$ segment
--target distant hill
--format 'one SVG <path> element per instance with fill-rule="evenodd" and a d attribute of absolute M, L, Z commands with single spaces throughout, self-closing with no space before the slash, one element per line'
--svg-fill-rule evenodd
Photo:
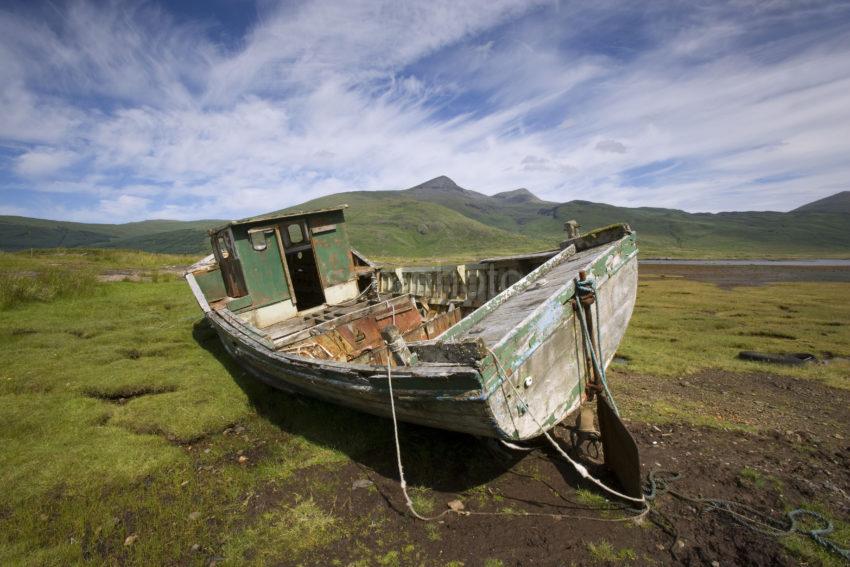
<path fill-rule="evenodd" d="M 138 249 L 156 252 L 185 253 L 198 253 L 206 248 L 206 229 L 222 222 L 214 220 L 185 221 L 165 220 L 152 220 L 121 224 L 101 224 L 46 220 L 14 216 L 0 216 L 0 250 L 11 251 L 35 248 L 115 248 Z"/>
<path fill-rule="evenodd" d="M 850 191 L 843 191 L 822 199 L 818 200 L 812 202 L 797 208 L 792 212 L 808 212 L 837 213 L 850 214 Z"/>
<path fill-rule="evenodd" d="M 575 218 L 585 230 L 617 222 L 628 222 L 637 232 L 643 257 L 850 257 L 850 192 L 843 192 L 814 202 L 787 213 L 767 212 L 689 213 L 679 210 L 647 207 L 627 208 L 581 200 L 559 203 L 542 200 L 525 188 L 507 191 L 490 196 L 461 187 L 444 175 L 405 190 L 344 192 L 308 201 L 291 209 L 319 208 L 346 203 L 351 207 L 345 212 L 353 246 L 371 257 L 406 259 L 433 257 L 447 259 L 540 250 L 555 247 L 563 237 L 563 222 Z M 97 247 L 138 249 L 159 252 L 202 254 L 209 250 L 206 230 L 223 221 L 207 220 L 186 222 L 159 220 L 122 224 L 87 224 L 6 216 L 0 218 L 0 250 L 57 247 Z"/>
<path fill-rule="evenodd" d="M 361 191 L 339 194 L 307 202 L 299 207 L 327 206 L 347 202 L 353 206 L 347 215 L 353 225 L 368 225 L 381 214 L 378 207 L 389 199 L 403 196 L 441 206 L 486 226 L 495 227 L 507 232 L 524 235 L 545 247 L 555 246 L 563 237 L 563 224 L 568 220 L 577 219 L 585 230 L 618 222 L 628 222 L 638 233 L 642 256 L 647 257 L 778 257 L 804 256 L 850 257 L 850 219 L 843 215 L 805 212 L 782 213 L 778 212 L 689 213 L 679 210 L 659 208 L 626 208 L 580 200 L 558 203 L 541 200 L 525 188 L 489 196 L 460 187 L 447 177 L 441 176 L 406 190 L 377 192 Z M 370 205 L 360 212 L 360 198 Z M 369 243 L 358 244 L 367 253 Z"/>

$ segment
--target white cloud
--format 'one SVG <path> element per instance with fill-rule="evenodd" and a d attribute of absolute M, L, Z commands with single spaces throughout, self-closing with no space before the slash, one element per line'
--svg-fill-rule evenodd
<path fill-rule="evenodd" d="M 618 141 L 609 139 L 599 141 L 594 147 L 599 151 L 609 153 L 614 153 L 621 154 L 626 153 L 627 149 L 625 145 Z"/>
<path fill-rule="evenodd" d="M 98 207 L 99 212 L 109 216 L 109 218 L 122 220 L 135 217 L 140 214 L 145 214 L 151 201 L 145 198 L 131 195 L 121 195 L 112 199 L 104 199 L 99 202 Z"/>
<path fill-rule="evenodd" d="M 47 149 L 36 149 L 25 153 L 21 155 L 15 160 L 14 171 L 20 176 L 28 178 L 42 178 L 50 176 L 73 164 L 79 158 L 76 154 L 70 151 Z"/>
<path fill-rule="evenodd" d="M 795 17 L 794 8 L 711 6 L 688 14 L 677 26 L 643 26 L 648 43 L 627 56 L 589 48 L 585 34 L 620 16 L 638 28 L 625 6 L 588 7 L 567 3 L 541 8 L 522 2 L 365 2 L 288 4 L 266 10 L 237 47 L 225 49 L 209 40 L 202 26 L 181 24 L 151 5 L 93 4 L 82 1 L 59 7 L 64 17 L 51 22 L 0 11 L 0 66 L 10 79 L 0 84 L 0 99 L 8 111 L 0 121 L 0 144 L 11 150 L 10 173 L 26 179 L 33 192 L 87 195 L 98 203 L 89 209 L 52 209 L 57 214 L 80 220 L 233 217 L 274 209 L 342 190 L 403 188 L 444 173 L 462 185 L 490 193 L 522 186 L 549 200 L 590 199 L 626 205 L 670 206 L 690 209 L 789 208 L 842 189 L 850 171 L 850 103 L 850 40 L 825 27 L 753 43 L 752 35 Z M 835 18 L 836 7 L 805 10 L 805 18 Z M 639 177 L 629 172 L 655 163 L 677 164 Z M 744 9 L 751 25 L 743 29 L 735 12 Z"/>

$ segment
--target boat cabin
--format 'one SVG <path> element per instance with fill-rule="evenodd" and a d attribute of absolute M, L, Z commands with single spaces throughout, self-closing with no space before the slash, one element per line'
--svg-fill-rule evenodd
<path fill-rule="evenodd" d="M 430 355 L 421 350 L 432 348 L 424 342 L 436 339 L 479 338 L 493 347 L 527 315 L 531 300 L 543 296 L 575 277 L 562 274 L 575 271 L 604 244 L 617 241 L 631 234 L 627 226 L 616 225 L 569 239 L 559 249 L 530 254 L 483 259 L 472 263 L 429 266 L 377 266 L 350 248 L 344 216 L 345 206 L 317 210 L 274 213 L 231 222 L 209 231 L 213 254 L 190 267 L 185 277 L 206 314 L 213 313 L 276 352 L 349 363 L 385 364 L 389 356 L 382 332 L 391 324 L 424 362 Z M 527 290 L 513 287 L 556 257 L 565 258 L 575 255 Z M 487 325 L 478 319 L 496 304 L 484 305 L 506 291 L 498 316 L 487 316 Z"/>
<path fill-rule="evenodd" d="M 216 268 L 195 276 L 209 303 L 223 302 L 228 310 L 243 317 L 246 321 L 258 327 L 264 327 L 292 317 L 299 313 L 324 305 L 336 305 L 356 298 L 360 292 L 352 253 L 346 232 L 343 206 L 304 212 L 274 213 L 231 222 L 209 231 Z"/>

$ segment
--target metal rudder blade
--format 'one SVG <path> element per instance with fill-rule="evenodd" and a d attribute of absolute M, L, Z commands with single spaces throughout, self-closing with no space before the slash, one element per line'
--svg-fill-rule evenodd
<path fill-rule="evenodd" d="M 597 416 L 604 452 L 605 464 L 615 475 L 623 488 L 623 494 L 639 499 L 642 495 L 642 480 L 640 459 L 637 445 L 634 439 L 620 418 L 613 409 L 605 395 L 599 395 L 597 399 Z"/>

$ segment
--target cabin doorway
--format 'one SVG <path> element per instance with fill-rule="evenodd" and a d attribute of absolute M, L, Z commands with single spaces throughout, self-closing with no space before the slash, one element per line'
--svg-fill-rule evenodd
<path fill-rule="evenodd" d="M 325 298 L 315 256 L 307 229 L 304 221 L 294 221 L 283 225 L 284 246 L 286 259 L 286 264 L 293 289 L 292 292 L 295 299 L 297 310 L 301 311 L 325 304 Z"/>
<path fill-rule="evenodd" d="M 228 229 L 220 231 L 214 238 L 213 245 L 213 252 L 220 269 L 225 286 L 227 296 L 234 298 L 244 297 L 247 293 L 247 289 L 240 261 L 235 254 L 235 247 L 233 241 L 232 232 Z"/>

